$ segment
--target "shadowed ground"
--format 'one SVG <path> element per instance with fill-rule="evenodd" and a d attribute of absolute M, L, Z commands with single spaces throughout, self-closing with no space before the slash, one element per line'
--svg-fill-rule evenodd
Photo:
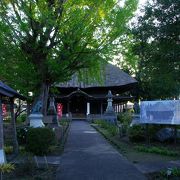
<path fill-rule="evenodd" d="M 60 165 L 57 171 L 56 179 L 59 180 L 142 180 L 146 179 L 135 167 L 120 154 L 95 130 L 86 122 L 82 121 L 73 121 L 71 125 L 69 136 L 66 144 L 64 153 L 62 157 Z"/>

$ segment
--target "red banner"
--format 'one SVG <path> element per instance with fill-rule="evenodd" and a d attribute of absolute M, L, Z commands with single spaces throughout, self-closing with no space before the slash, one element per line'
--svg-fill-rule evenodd
<path fill-rule="evenodd" d="M 7 107 L 6 104 L 2 104 L 2 115 L 5 116 L 6 116 L 7 111 Z"/>
<path fill-rule="evenodd" d="M 61 118 L 62 117 L 63 105 L 61 103 L 57 103 L 57 115 Z"/>

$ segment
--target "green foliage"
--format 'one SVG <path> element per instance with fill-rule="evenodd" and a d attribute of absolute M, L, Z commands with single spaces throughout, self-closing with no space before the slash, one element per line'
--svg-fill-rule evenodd
<path fill-rule="evenodd" d="M 55 144 L 55 134 L 52 129 L 46 128 L 32 128 L 28 130 L 27 137 L 26 150 L 29 152 L 31 152 L 36 155 L 44 155 L 48 153 L 50 149 L 50 146 Z"/>
<path fill-rule="evenodd" d="M 142 126 L 138 125 L 134 125 L 128 129 L 128 132 L 129 140 L 133 142 L 138 142 L 146 140 L 145 139 L 145 135 L 144 128 Z"/>
<path fill-rule="evenodd" d="M 149 138 L 152 140 L 154 140 L 154 138 L 157 132 L 161 129 L 162 129 L 163 126 L 161 125 L 155 124 L 157 125 L 148 125 L 148 130 Z"/>
<path fill-rule="evenodd" d="M 127 111 L 128 112 L 125 112 L 118 114 L 117 118 L 118 120 L 121 124 L 121 131 L 122 135 L 125 135 L 127 132 L 129 128 L 129 126 L 132 121 L 132 114 L 131 113 Z"/>
<path fill-rule="evenodd" d="M 132 121 L 132 114 L 129 112 L 126 112 L 118 114 L 118 118 L 117 116 L 118 120 L 119 121 L 121 121 L 119 122 L 125 125 L 130 125 L 130 124 Z"/>
<path fill-rule="evenodd" d="M 109 133 L 113 136 L 117 135 L 118 131 L 117 126 L 113 125 L 109 125 L 107 129 Z"/>
<path fill-rule="evenodd" d="M 19 145 L 23 145 L 26 144 L 27 140 L 27 136 L 28 130 L 31 128 L 27 126 L 26 127 L 22 127 L 17 129 L 17 138 Z"/>
<path fill-rule="evenodd" d="M 177 152 L 169 150 L 163 147 L 159 147 L 151 146 L 153 147 L 140 146 L 136 146 L 135 149 L 141 152 L 145 152 L 158 154 L 168 156 L 178 156 L 179 154 Z"/>
<path fill-rule="evenodd" d="M 178 41 L 179 41 L 180 27 L 179 13 L 180 5 L 180 1 L 176 0 L 156 0 L 154 1 L 149 1 L 146 6 L 144 10 L 144 15 L 138 18 L 138 23 L 135 24 L 132 31 L 135 37 L 135 41 L 133 51 L 139 58 L 137 65 L 138 65 L 139 72 L 136 73 L 136 78 L 139 80 L 141 89 L 140 90 L 140 96 L 146 99 L 157 99 L 176 98 L 179 96 L 180 82 L 179 70 L 180 64 L 180 47 Z"/>
<path fill-rule="evenodd" d="M 168 174 L 169 168 L 165 170 L 162 170 L 162 171 L 151 174 L 151 179 L 164 180 L 170 180 L 168 179 L 172 180 L 170 179 L 175 180 L 179 180 L 180 176 L 180 168 L 176 168 L 177 167 L 173 168 L 170 168 L 170 172 L 171 172 L 169 176 Z"/>
<path fill-rule="evenodd" d="M 17 117 L 17 123 L 22 123 L 26 121 L 27 115 L 25 114 L 21 114 L 21 115 Z"/>
<path fill-rule="evenodd" d="M 13 152 L 13 147 L 11 146 L 4 146 L 4 150 L 6 154 L 12 154 Z"/>
<path fill-rule="evenodd" d="M 70 120 L 63 119 L 62 118 L 59 122 L 60 125 L 64 126 L 68 126 L 70 122 Z"/>
<path fill-rule="evenodd" d="M 12 164 L 10 163 L 6 163 L 4 164 L 0 164 L 0 172 L 3 173 L 8 173 L 12 172 L 15 168 L 16 167 Z"/>
<path fill-rule="evenodd" d="M 123 70 L 124 71 L 129 74 L 132 75 L 137 74 L 138 72 L 138 66 L 139 58 L 138 56 L 134 54 L 134 49 L 133 51 L 134 46 L 136 43 L 132 34 L 132 33 L 128 32 L 130 33 L 126 33 L 128 34 L 122 38 L 122 47 L 120 48 L 119 53 L 121 53 L 122 56 L 117 57 L 117 63 Z M 123 59 L 122 61 L 122 57 L 123 55 Z"/>
<path fill-rule="evenodd" d="M 172 168 L 172 176 L 179 177 L 180 177 L 180 168 Z"/>
<path fill-rule="evenodd" d="M 98 124 L 98 126 L 107 130 L 109 134 L 113 136 L 117 135 L 118 131 L 117 126 L 111 123 L 107 122 L 104 120 L 95 120 L 94 123 L 97 124 Z"/>
<path fill-rule="evenodd" d="M 127 25 L 137 7 L 137 0 L 126 0 L 124 6 L 120 6 L 117 0 L 106 0 L 102 2 L 101 0 L 75 0 L 62 1 L 56 0 L 52 1 L 46 0 L 41 0 L 37 1 L 33 0 L 14 0 L 15 1 L 0 0 L 0 70 L 2 79 L 25 95 L 31 90 L 35 96 L 43 82 L 51 86 L 55 82 L 63 82 L 69 80 L 72 74 L 78 72 L 79 76 L 88 81 L 94 80 L 97 75 L 100 76 L 100 66 L 119 53 L 119 49 L 121 45 L 122 39 L 126 33 L 127 29 Z"/>
<path fill-rule="evenodd" d="M 135 142 L 137 142 L 144 141 L 146 137 L 145 138 L 146 134 L 145 129 L 143 126 L 139 125 L 134 125 L 128 129 L 128 134 L 130 141 Z M 152 141 L 156 141 L 155 136 L 158 131 L 162 128 L 162 125 L 157 125 L 158 124 L 154 125 L 148 125 L 148 138 Z"/>

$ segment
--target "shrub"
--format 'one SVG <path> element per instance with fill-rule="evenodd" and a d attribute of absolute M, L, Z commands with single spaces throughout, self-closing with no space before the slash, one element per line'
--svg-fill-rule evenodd
<path fill-rule="evenodd" d="M 21 115 L 17 117 L 17 123 L 22 123 L 26 121 L 27 115 L 25 114 L 21 114 Z"/>
<path fill-rule="evenodd" d="M 46 128 L 32 128 L 31 130 L 30 128 L 27 134 L 27 137 L 26 150 L 33 153 L 33 154 L 38 155 L 44 155 L 48 153 L 51 145 L 55 144 L 55 134 L 52 129 Z"/>
<path fill-rule="evenodd" d="M 168 168 L 164 170 L 159 171 L 161 172 L 153 173 L 150 179 L 162 180 L 166 180 L 170 179 L 175 180 L 179 180 L 180 178 L 180 168 L 175 167 L 173 168 Z"/>
<path fill-rule="evenodd" d="M 149 125 L 148 129 L 148 133 L 151 140 L 152 138 L 154 141 L 156 133 L 162 128 L 162 125 L 155 124 L 157 125 Z"/>
<path fill-rule="evenodd" d="M 102 128 L 106 128 L 107 126 L 107 122 L 103 121 L 105 120 L 97 119 L 99 120 L 94 120 L 94 123 L 101 127 Z"/>
<path fill-rule="evenodd" d="M 61 119 L 59 122 L 60 125 L 63 126 L 68 126 L 70 122 L 69 120 L 65 119 Z"/>
<path fill-rule="evenodd" d="M 12 154 L 13 152 L 13 147 L 11 146 L 5 146 L 4 149 L 5 153 L 8 154 Z"/>
<path fill-rule="evenodd" d="M 174 167 L 176 168 L 172 168 L 172 175 L 176 177 L 180 177 L 180 168 L 178 168 Z"/>
<path fill-rule="evenodd" d="M 107 128 L 107 131 L 113 136 L 117 135 L 118 131 L 117 126 L 109 124 Z"/>
<path fill-rule="evenodd" d="M 138 142 L 146 140 L 145 139 L 145 135 L 144 128 L 142 126 L 138 125 L 133 125 L 135 126 L 130 127 L 128 131 L 128 134 L 130 141 L 134 142 Z"/>
<path fill-rule="evenodd" d="M 117 117 L 119 122 L 122 124 L 123 130 L 123 134 L 125 135 L 127 133 L 129 126 L 132 121 L 132 114 L 129 112 L 123 112 L 125 113 L 120 113 Z"/>
<path fill-rule="evenodd" d="M 112 134 L 110 135 L 115 136 L 118 132 L 117 126 L 104 120 L 95 120 L 94 123 L 97 124 L 98 124 L 98 126 L 107 130 L 109 134 Z"/>
<path fill-rule="evenodd" d="M 20 127 L 22 128 L 18 128 L 17 131 L 17 137 L 19 145 L 22 145 L 26 144 L 27 140 L 27 136 L 28 130 L 31 128 L 29 127 Z"/>
<path fill-rule="evenodd" d="M 130 112 L 123 112 L 125 113 L 121 113 L 117 116 L 118 120 L 119 121 L 124 125 L 130 125 L 130 124 L 132 120 L 132 116 Z"/>
<path fill-rule="evenodd" d="M 3 173 L 8 173 L 12 172 L 15 168 L 13 164 L 9 163 L 4 163 L 6 164 L 0 164 L 0 172 Z"/>

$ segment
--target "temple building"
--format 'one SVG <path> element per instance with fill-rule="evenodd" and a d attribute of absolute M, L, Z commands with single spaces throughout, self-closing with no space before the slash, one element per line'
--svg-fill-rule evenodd
<path fill-rule="evenodd" d="M 104 73 L 103 77 L 104 79 L 102 83 L 95 82 L 91 83 L 85 83 L 79 81 L 77 76 L 75 74 L 70 81 L 56 85 L 59 91 L 60 92 L 56 94 L 55 99 L 56 103 L 60 104 L 63 115 L 72 115 L 72 118 L 84 118 L 90 115 L 101 115 L 105 112 L 107 105 L 107 95 L 109 90 L 111 90 L 113 97 L 113 106 L 116 113 L 124 111 L 127 101 L 132 101 L 135 97 L 131 96 L 131 91 L 137 87 L 137 81 L 132 77 L 126 73 L 116 66 L 111 64 L 107 64 Z"/>

